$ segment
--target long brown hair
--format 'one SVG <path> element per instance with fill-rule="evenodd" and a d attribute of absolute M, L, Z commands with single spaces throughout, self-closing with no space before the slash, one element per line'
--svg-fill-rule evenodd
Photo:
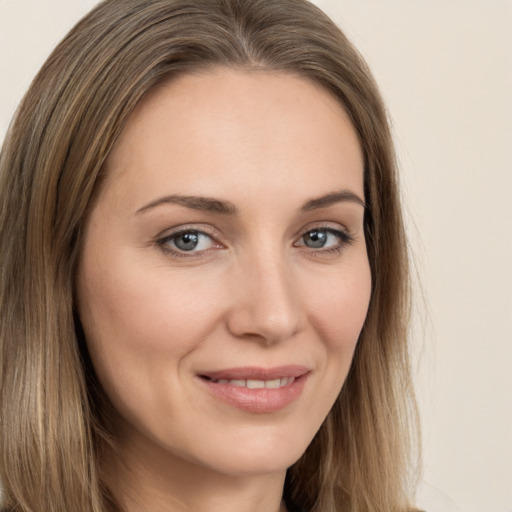
<path fill-rule="evenodd" d="M 417 419 L 409 365 L 407 338 L 409 303 L 407 249 L 400 209 L 393 148 L 386 112 L 374 81 L 361 57 L 342 33 L 318 8 L 303 0 L 105 0 L 75 26 L 47 60 L 28 91 L 9 130 L 0 157 L 0 373 L 0 479 L 3 485 L 3 507 L 7 510 L 38 512 L 90 511 L 101 512 L 117 510 L 101 475 L 103 455 L 110 431 L 100 401 L 105 399 L 95 384 L 73 305 L 74 279 L 81 243 L 81 230 L 106 159 L 134 107 L 159 82 L 173 76 L 213 66 L 288 72 L 310 79 L 335 95 L 348 113 L 359 136 L 365 159 L 365 229 L 373 286 L 370 307 L 347 380 L 331 412 L 305 454 L 288 472 L 285 487 L 287 502 L 315 512 L 410 512 L 411 454 L 417 453 Z"/>

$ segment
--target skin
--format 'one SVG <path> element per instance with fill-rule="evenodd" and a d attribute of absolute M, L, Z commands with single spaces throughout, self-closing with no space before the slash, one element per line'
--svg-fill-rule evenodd
<path fill-rule="evenodd" d="M 158 87 L 136 108 L 107 163 L 106 176 L 88 218 L 77 281 L 78 307 L 93 365 L 101 383 L 119 415 L 117 436 L 120 461 L 110 461 L 110 484 L 125 510 L 250 512 L 282 510 L 281 497 L 286 469 L 302 455 L 333 405 L 346 377 L 369 304 L 371 281 L 363 229 L 363 159 L 356 133 L 345 111 L 330 94 L 309 81 L 289 74 L 220 69 L 176 78 Z M 266 368 L 292 364 L 308 368 L 307 378 L 298 399 L 276 411 L 265 413 L 245 411 L 212 395 L 200 375 L 210 371 L 249 366 Z M 210 198 L 228 203 L 230 212 L 211 211 L 200 201 L 178 204 L 159 200 L 170 195 Z M 204 233 L 193 250 L 180 250 L 178 232 L 186 229 Z M 312 244 L 314 228 L 320 231 L 322 247 Z M 330 200 L 310 202 L 326 195 Z"/>

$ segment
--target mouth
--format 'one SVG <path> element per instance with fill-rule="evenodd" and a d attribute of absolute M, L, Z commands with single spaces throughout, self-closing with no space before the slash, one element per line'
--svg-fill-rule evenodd
<path fill-rule="evenodd" d="M 295 402 L 301 395 L 307 379 L 311 372 L 308 368 L 302 366 L 290 365 L 270 369 L 251 367 L 235 368 L 218 371 L 201 373 L 198 376 L 210 394 L 231 406 L 244 411 L 254 413 L 272 413 L 286 408 Z"/>
<path fill-rule="evenodd" d="M 204 379 L 216 384 L 224 384 L 251 389 L 277 389 L 291 384 L 295 381 L 295 377 L 286 377 L 269 380 L 247 379 L 212 379 L 207 376 L 200 376 Z"/>

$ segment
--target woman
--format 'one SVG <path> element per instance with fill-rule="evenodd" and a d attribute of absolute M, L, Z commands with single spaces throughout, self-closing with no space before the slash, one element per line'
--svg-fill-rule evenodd
<path fill-rule="evenodd" d="M 3 363 L 1 381 L 1 474 L 4 510 L 57 511 L 214 510 L 411 511 L 411 460 L 416 422 L 406 339 L 408 300 L 407 256 L 388 124 L 380 96 L 366 66 L 342 33 L 317 8 L 302 0 L 106 0 L 85 17 L 54 51 L 32 84 L 7 135 L 1 158 L 1 342 Z"/>

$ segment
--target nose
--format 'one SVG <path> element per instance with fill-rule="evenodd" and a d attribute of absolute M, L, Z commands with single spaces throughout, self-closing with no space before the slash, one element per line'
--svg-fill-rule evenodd
<path fill-rule="evenodd" d="M 255 340 L 268 345 L 275 344 L 292 337 L 300 330 L 303 319 L 299 295 L 289 265 L 279 257 L 269 255 L 261 258 L 252 258 L 239 268 L 232 278 L 231 286 L 233 301 L 227 319 L 228 330 L 236 337 Z"/>

